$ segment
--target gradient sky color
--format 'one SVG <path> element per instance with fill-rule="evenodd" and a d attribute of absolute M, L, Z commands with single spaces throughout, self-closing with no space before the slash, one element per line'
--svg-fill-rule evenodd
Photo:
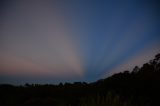
<path fill-rule="evenodd" d="M 87 81 L 91 82 L 108 76 L 114 73 L 126 70 L 131 70 L 136 65 L 140 66 L 151 59 L 153 59 L 156 54 L 160 52 L 160 2 L 157 0 L 1 0 L 0 3 L 0 83 L 22 84 L 27 82 L 30 83 L 52 83 L 82 81 Z"/>

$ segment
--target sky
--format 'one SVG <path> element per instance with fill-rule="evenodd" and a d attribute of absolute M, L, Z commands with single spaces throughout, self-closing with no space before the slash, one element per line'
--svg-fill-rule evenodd
<path fill-rule="evenodd" d="M 127 70 L 131 71 L 134 66 L 141 66 L 146 62 L 154 58 L 155 54 L 160 53 L 160 3 L 158 0 L 1 0 L 0 3 L 0 83 L 18 84 L 31 83 L 44 83 L 53 84 L 61 82 L 68 82 L 81 81 L 92 82 L 102 78 L 105 78 L 115 73 Z"/>

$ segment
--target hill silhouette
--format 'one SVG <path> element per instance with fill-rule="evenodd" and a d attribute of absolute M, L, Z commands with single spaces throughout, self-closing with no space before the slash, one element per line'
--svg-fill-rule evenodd
<path fill-rule="evenodd" d="M 115 74 L 105 79 L 102 79 L 97 81 L 93 83 L 80 82 L 76 82 L 72 84 L 71 83 L 67 83 L 63 84 L 61 83 L 58 85 L 53 85 L 45 84 L 47 85 L 31 84 L 26 84 L 23 86 L 17 86 L 5 84 L 1 84 L 0 87 L 0 106 L 160 106 L 160 71 L 160 54 L 157 54 L 153 60 L 151 60 L 147 63 L 146 63 L 141 67 L 135 66 L 135 68 L 130 72 L 131 71 L 126 71 Z"/>

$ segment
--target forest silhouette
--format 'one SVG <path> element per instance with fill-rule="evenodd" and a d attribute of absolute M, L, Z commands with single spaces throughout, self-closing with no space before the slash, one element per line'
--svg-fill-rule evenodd
<path fill-rule="evenodd" d="M 6 84 L 1 84 L 0 87 L 0 106 L 160 106 L 160 53 L 155 56 L 155 58 L 146 63 L 141 67 L 135 66 L 135 68 L 131 71 L 126 71 L 115 74 L 107 78 L 99 80 L 95 82 L 91 83 L 82 82 L 66 83 L 60 83 L 57 85 L 53 85 L 47 84 L 43 85 L 37 84 L 26 84 L 22 86 L 17 86 Z"/>

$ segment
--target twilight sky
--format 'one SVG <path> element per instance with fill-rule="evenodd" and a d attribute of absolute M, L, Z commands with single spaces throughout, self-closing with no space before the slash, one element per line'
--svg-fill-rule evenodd
<path fill-rule="evenodd" d="M 144 63 L 154 58 L 154 55 L 160 52 L 160 2 L 157 0 L 1 0 L 0 3 L 0 83 L 22 84 L 27 82 L 30 83 L 56 83 L 70 81 L 68 82 L 81 81 L 94 81 L 98 79 L 106 77 L 114 73 L 126 70 L 131 70 L 136 65 L 140 66 Z"/>

